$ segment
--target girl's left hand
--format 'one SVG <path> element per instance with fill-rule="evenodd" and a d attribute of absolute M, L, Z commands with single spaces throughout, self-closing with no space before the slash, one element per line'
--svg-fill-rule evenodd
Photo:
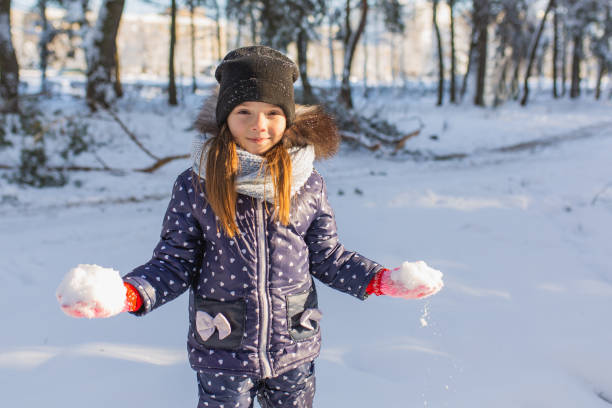
<path fill-rule="evenodd" d="M 423 261 L 405 262 L 401 266 L 392 270 L 386 269 L 379 271 L 369 284 L 366 292 L 369 294 L 384 295 L 409 299 L 419 299 L 434 295 L 443 287 L 442 273 L 435 269 L 431 268 Z"/>

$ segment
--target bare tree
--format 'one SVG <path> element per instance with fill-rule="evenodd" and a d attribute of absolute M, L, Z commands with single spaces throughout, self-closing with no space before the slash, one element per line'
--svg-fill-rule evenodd
<path fill-rule="evenodd" d="M 488 33 L 489 17 L 490 13 L 489 8 L 489 0 L 474 0 L 473 3 L 474 23 L 477 27 L 478 35 L 476 45 L 476 49 L 478 58 L 476 91 L 474 99 L 474 104 L 478 106 L 485 106 L 485 102 L 484 98 L 486 81 L 487 61 Z"/>
<path fill-rule="evenodd" d="M 96 104 L 106 107 L 110 106 L 112 92 L 118 97 L 122 95 L 119 73 L 119 65 L 117 53 L 116 39 L 125 0 L 104 0 L 101 5 L 95 27 L 88 32 L 86 51 L 87 61 L 87 76 L 86 99 L 89 106 L 92 110 L 96 110 Z"/>
<path fill-rule="evenodd" d="M 340 11 L 336 8 L 333 12 L 329 13 L 328 18 L 328 45 L 330 57 L 330 70 L 331 84 L 334 89 L 336 85 L 335 63 L 334 46 L 333 41 L 334 43 L 333 27 L 339 19 L 340 15 Z"/>
<path fill-rule="evenodd" d="M 467 91 L 467 88 L 469 77 L 473 69 L 473 64 L 477 38 L 478 38 L 478 30 L 475 24 L 472 22 L 472 28 L 470 38 L 470 42 L 468 50 L 466 71 L 463 77 L 462 84 L 460 91 L 460 100 L 462 101 Z"/>
<path fill-rule="evenodd" d="M 437 106 L 441 106 L 443 104 L 444 86 L 444 57 L 441 36 L 439 26 L 437 20 L 437 12 L 439 0 L 432 0 L 432 14 L 433 24 L 436 36 L 437 45 L 438 63 L 438 89 Z"/>
<path fill-rule="evenodd" d="M 296 40 L 298 63 L 303 92 L 301 102 L 305 104 L 312 104 L 316 103 L 316 98 L 314 95 L 308 76 L 307 64 L 308 64 L 307 54 L 308 46 L 308 34 L 305 29 L 301 29 L 298 33 L 297 42 Z"/>
<path fill-rule="evenodd" d="M 357 29 L 352 31 L 350 23 L 350 0 L 346 1 L 345 27 L 344 56 L 342 77 L 339 100 L 346 108 L 353 108 L 353 103 L 351 94 L 350 77 L 353 59 L 358 41 L 365 28 L 369 6 L 367 0 L 360 0 L 360 8 L 361 12 Z"/>
<path fill-rule="evenodd" d="M 559 13 L 556 7 L 553 16 L 553 42 L 552 65 L 553 87 L 553 96 L 556 100 L 559 96 L 558 87 L 558 77 L 559 75 L 558 70 L 559 48 Z"/>
<path fill-rule="evenodd" d="M 569 37 L 569 33 L 565 24 L 563 27 L 562 56 L 561 54 L 561 96 L 565 96 L 567 92 L 567 63 L 568 57 Z"/>
<path fill-rule="evenodd" d="M 175 79 L 175 56 L 176 34 L 176 17 L 177 7 L 176 0 L 171 0 L 171 7 L 170 12 L 171 16 L 170 31 L 169 58 L 168 62 L 169 64 L 169 75 L 168 94 L 169 98 L 168 101 L 169 105 L 175 106 L 178 105 L 176 84 Z"/>
<path fill-rule="evenodd" d="M 592 53 L 596 57 L 598 64 L 598 71 L 595 90 L 595 99 L 599 100 L 601 96 L 602 81 L 605 74 L 610 71 L 612 64 L 612 48 L 611 44 L 612 40 L 612 5 L 607 4 L 603 13 L 602 14 L 602 21 L 598 21 L 598 25 L 603 29 L 595 31 L 601 31 L 601 35 L 597 35 L 592 39 L 591 44 Z"/>
<path fill-rule="evenodd" d="M 450 86 L 450 103 L 457 103 L 456 96 L 456 58 L 455 35 L 455 12 L 454 14 L 455 4 L 456 0 L 447 0 L 450 11 L 450 36 L 451 58 Z"/>
<path fill-rule="evenodd" d="M 4 101 L 0 111 L 3 112 L 18 112 L 19 108 L 18 88 L 19 84 L 19 68 L 14 47 L 12 41 L 10 12 L 11 8 L 11 0 L 0 0 L 0 98 Z"/>
<path fill-rule="evenodd" d="M 196 72 L 196 54 L 195 50 L 196 36 L 196 30 L 194 21 L 195 17 L 195 10 L 196 0 L 187 0 L 187 4 L 189 9 L 190 17 L 190 53 L 191 65 L 192 87 L 192 93 L 195 93 L 197 89 Z"/>
<path fill-rule="evenodd" d="M 575 34 L 573 37 L 573 50 L 572 54 L 571 77 L 570 94 L 570 98 L 579 98 L 581 91 L 580 87 L 581 75 L 581 61 L 583 57 L 583 51 L 582 34 Z"/>
<path fill-rule="evenodd" d="M 543 16 L 540 23 L 531 51 L 526 71 L 524 81 L 524 90 L 523 97 L 521 101 L 521 105 L 525 106 L 527 102 L 529 94 L 529 84 L 528 84 L 536 54 L 537 49 L 540 41 L 547 17 L 550 12 L 555 5 L 555 0 L 549 0 L 548 4 L 546 8 Z"/>
<path fill-rule="evenodd" d="M 223 58 L 223 54 L 221 30 L 221 8 L 218 0 L 206 0 L 206 4 L 208 8 L 211 8 L 214 12 L 215 23 L 216 31 L 216 42 L 217 58 L 219 61 Z"/>
<path fill-rule="evenodd" d="M 41 32 L 39 38 L 38 44 L 39 50 L 39 66 L 41 73 L 41 93 L 45 94 L 48 92 L 47 85 L 47 67 L 49 56 L 49 50 L 48 46 L 53 36 L 52 29 L 50 29 L 50 25 L 47 19 L 47 0 L 38 0 L 36 7 L 38 8 L 40 19 Z"/>

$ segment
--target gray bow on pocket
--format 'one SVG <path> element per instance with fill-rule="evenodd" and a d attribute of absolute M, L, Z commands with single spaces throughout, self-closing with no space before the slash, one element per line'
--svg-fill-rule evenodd
<path fill-rule="evenodd" d="M 307 309 L 302 313 L 299 321 L 300 325 L 310 330 L 314 330 L 314 327 L 312 325 L 311 320 L 318 323 L 322 319 L 322 314 L 320 310 L 315 308 L 310 308 L 312 309 Z"/>
<path fill-rule="evenodd" d="M 214 318 L 207 313 L 202 311 L 197 311 L 196 316 L 196 329 L 198 333 L 204 341 L 208 340 L 217 328 L 219 335 L 219 340 L 222 340 L 231 334 L 231 327 L 229 322 L 223 314 L 218 313 Z"/>

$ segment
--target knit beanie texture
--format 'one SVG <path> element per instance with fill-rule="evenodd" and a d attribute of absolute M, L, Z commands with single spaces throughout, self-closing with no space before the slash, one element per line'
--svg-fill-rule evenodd
<path fill-rule="evenodd" d="M 269 103 L 280 107 L 286 115 L 287 128 L 293 123 L 295 116 L 294 90 L 293 84 L 299 76 L 298 66 L 288 57 L 270 47 L 258 45 L 239 48 L 229 52 L 217 68 L 215 72 L 215 77 L 220 86 L 216 109 L 216 122 L 219 127 L 223 124 L 235 106 L 248 101 L 256 101 Z"/>

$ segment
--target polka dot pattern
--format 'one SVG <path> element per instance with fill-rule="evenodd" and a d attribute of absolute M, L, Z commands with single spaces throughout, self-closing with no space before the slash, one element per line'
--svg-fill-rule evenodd
<path fill-rule="evenodd" d="M 287 302 L 291 297 L 309 290 L 314 284 L 312 276 L 333 288 L 365 300 L 365 290 L 370 280 L 381 266 L 355 252 L 346 250 L 339 241 L 333 211 L 328 202 L 324 180 L 315 170 L 293 198 L 289 225 L 283 225 L 275 219 L 273 209 L 260 200 L 244 195 L 237 195 L 236 220 L 242 234 L 229 239 L 219 227 L 218 221 L 206 199 L 204 185 L 187 169 L 176 180 L 162 226 L 161 238 L 150 261 L 123 277 L 140 291 L 145 304 L 137 314 L 145 314 L 170 301 L 189 289 L 190 297 L 189 307 L 190 327 L 187 343 L 190 363 L 194 369 L 255 376 L 263 374 L 266 364 L 270 369 L 268 375 L 275 377 L 319 356 L 321 332 L 317 324 L 297 340 L 291 337 L 300 319 L 288 319 Z M 241 322 L 233 327 L 232 344 L 224 344 L 216 332 L 205 342 L 195 334 L 195 316 L 199 308 L 213 316 L 220 312 L 231 322 Z M 214 314 L 204 308 L 214 307 Z M 267 310 L 265 317 L 261 310 Z"/>
<path fill-rule="evenodd" d="M 221 371 L 207 370 L 198 370 L 197 377 L 199 396 L 198 408 L 223 408 L 227 407 L 244 408 L 252 408 L 256 397 L 262 407 L 295 408 L 312 408 L 315 391 L 315 381 L 314 362 L 310 361 L 302 364 L 276 377 L 264 379 L 257 376 L 230 374 Z"/>

